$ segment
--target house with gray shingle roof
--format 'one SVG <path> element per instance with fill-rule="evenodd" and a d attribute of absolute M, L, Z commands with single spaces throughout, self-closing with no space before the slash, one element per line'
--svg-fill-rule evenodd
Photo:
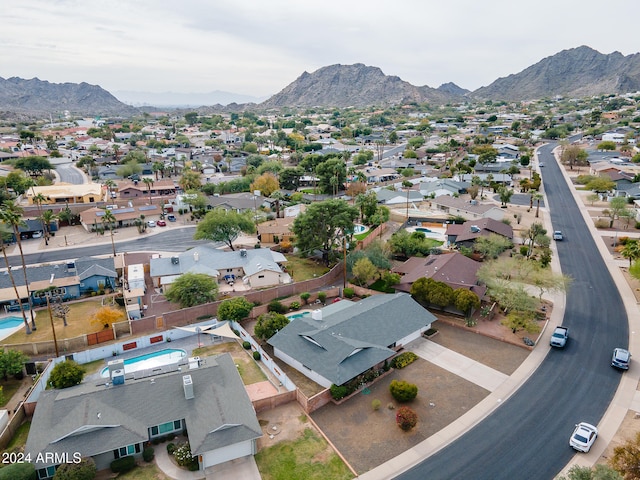
<path fill-rule="evenodd" d="M 28 266 L 26 270 L 28 282 L 33 304 L 37 306 L 46 303 L 46 296 L 41 291 L 48 290 L 47 296 L 53 296 L 58 297 L 65 301 L 77 299 L 83 294 L 99 290 L 100 286 L 111 288 L 115 288 L 118 276 L 115 270 L 113 257 L 104 258 L 92 257 L 81 257 L 73 261 L 63 263 Z M 19 309 L 14 288 L 6 271 L 0 275 L 0 304 L 6 304 L 10 310 Z M 27 297 L 24 275 L 12 268 L 13 278 L 23 302 L 25 302 Z"/>
<path fill-rule="evenodd" d="M 467 200 L 446 195 L 436 197 L 436 198 L 430 201 L 433 207 L 452 216 L 460 216 L 469 219 L 492 218 L 496 220 L 502 220 L 505 211 L 494 204 L 486 203 L 481 203 L 475 200 Z"/>
<path fill-rule="evenodd" d="M 206 365 L 171 372 L 144 378 L 126 378 L 123 384 L 117 385 L 101 380 L 99 384 L 84 383 L 65 389 L 44 390 L 39 396 L 24 453 L 30 455 L 40 480 L 51 479 L 60 460 L 55 460 L 54 455 L 71 457 L 76 451 L 83 457 L 93 457 L 98 470 L 109 468 L 111 462 L 126 455 L 140 458 L 146 443 L 156 438 L 187 432 L 192 454 L 198 458 L 201 472 L 208 467 L 257 453 L 256 440 L 263 435 L 255 412 L 233 360 L 229 353 L 206 358 Z"/>
<path fill-rule="evenodd" d="M 437 318 L 406 293 L 373 295 L 358 302 L 344 300 L 330 305 L 294 320 L 267 341 L 274 349 L 274 355 L 320 385 L 329 388 L 332 384 L 342 385 L 361 374 L 380 365 L 395 355 L 398 349 L 417 338 L 430 327 Z"/>
<path fill-rule="evenodd" d="M 267 249 L 242 249 L 234 251 L 224 251 L 217 248 L 212 244 L 208 244 L 196 247 L 186 252 L 179 253 L 169 257 L 151 258 L 150 263 L 150 275 L 155 286 L 162 287 L 173 283 L 177 278 L 185 273 L 203 273 L 216 279 L 219 283 L 241 282 L 252 288 L 271 286 L 291 282 L 291 276 L 282 270 L 281 264 L 287 261 L 286 257 L 280 253 Z"/>

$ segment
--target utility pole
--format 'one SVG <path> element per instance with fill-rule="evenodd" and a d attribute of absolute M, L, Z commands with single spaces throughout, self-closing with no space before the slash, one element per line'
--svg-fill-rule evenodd
<path fill-rule="evenodd" d="M 347 272 L 346 251 L 346 236 L 343 236 L 343 291 L 345 287 L 346 289 L 347 276 Z"/>

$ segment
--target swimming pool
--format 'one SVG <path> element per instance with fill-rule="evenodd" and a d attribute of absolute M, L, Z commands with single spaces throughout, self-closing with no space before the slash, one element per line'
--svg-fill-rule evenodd
<path fill-rule="evenodd" d="M 12 316 L 0 320 L 0 329 L 4 329 L 13 328 L 23 324 L 24 320 L 20 317 L 16 317 Z"/>
<path fill-rule="evenodd" d="M 367 227 L 363 225 L 359 224 L 355 224 L 354 227 L 354 234 L 359 234 L 364 233 L 367 229 Z"/>
<path fill-rule="evenodd" d="M 414 230 L 418 232 L 429 233 L 434 233 L 436 232 L 431 232 L 433 231 L 427 228 L 422 227 L 418 227 Z"/>
<path fill-rule="evenodd" d="M 302 312 L 304 313 L 300 313 L 289 315 L 287 317 L 290 321 L 293 320 L 310 315 L 310 312 Z"/>
<path fill-rule="evenodd" d="M 125 374 L 143 370 L 150 369 L 177 363 L 186 357 L 186 351 L 179 349 L 164 349 L 162 350 L 134 357 L 124 360 L 124 366 Z M 105 378 L 109 378 L 109 368 L 105 367 L 101 372 L 101 377 Z"/>

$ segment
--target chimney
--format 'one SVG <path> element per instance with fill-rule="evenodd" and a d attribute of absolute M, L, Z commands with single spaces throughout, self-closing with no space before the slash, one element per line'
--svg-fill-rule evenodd
<path fill-rule="evenodd" d="M 318 309 L 312 311 L 312 319 L 314 320 L 321 321 L 322 319 L 322 310 Z"/>
<path fill-rule="evenodd" d="M 198 252 L 194 252 L 193 255 L 194 261 L 197 262 L 199 261 L 199 254 Z"/>
<path fill-rule="evenodd" d="M 185 395 L 185 399 L 192 399 L 194 398 L 194 394 L 193 383 L 191 375 L 184 375 L 183 378 L 183 386 Z"/>

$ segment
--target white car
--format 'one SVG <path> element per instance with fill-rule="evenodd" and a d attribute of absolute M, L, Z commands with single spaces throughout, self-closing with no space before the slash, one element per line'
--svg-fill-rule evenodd
<path fill-rule="evenodd" d="M 596 427 L 586 422 L 582 422 L 577 424 L 575 429 L 571 436 L 569 443 L 571 447 L 578 451 L 588 453 L 598 435 L 598 431 Z"/>
<path fill-rule="evenodd" d="M 560 241 L 564 240 L 563 239 L 563 235 L 562 232 L 558 230 L 553 232 L 553 240 Z"/>
<path fill-rule="evenodd" d="M 43 232 L 41 231 L 37 231 L 32 234 L 32 238 L 42 238 L 43 236 Z"/>
<path fill-rule="evenodd" d="M 148 227 L 154 228 L 155 226 L 156 228 L 156 222 L 152 220 L 149 220 L 147 223 Z"/>

